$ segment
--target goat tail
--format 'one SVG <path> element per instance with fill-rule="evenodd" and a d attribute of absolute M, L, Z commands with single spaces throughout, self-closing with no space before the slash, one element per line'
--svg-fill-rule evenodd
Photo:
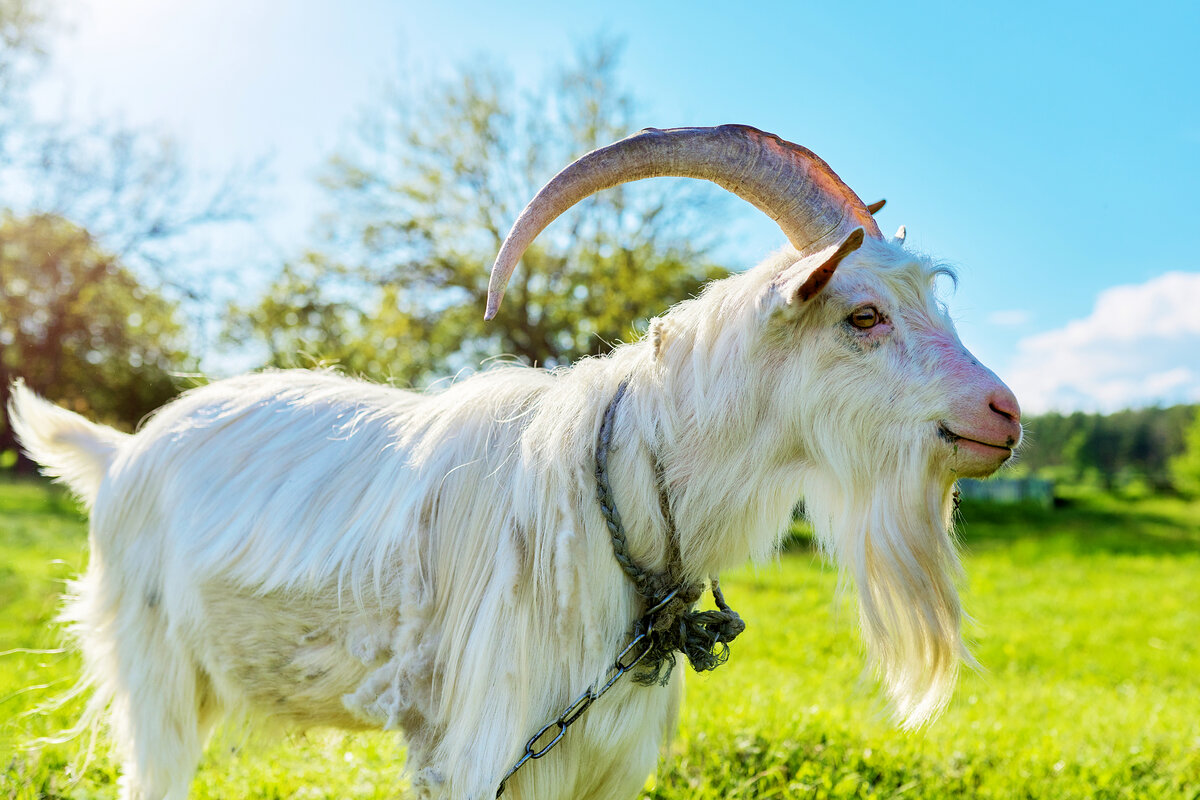
<path fill-rule="evenodd" d="M 10 423 L 24 452 L 41 466 L 42 473 L 65 484 L 90 508 L 98 495 L 101 484 L 121 445 L 129 436 L 109 427 L 94 423 L 77 414 L 62 408 L 40 397 L 17 379 L 12 385 L 8 410 Z"/>

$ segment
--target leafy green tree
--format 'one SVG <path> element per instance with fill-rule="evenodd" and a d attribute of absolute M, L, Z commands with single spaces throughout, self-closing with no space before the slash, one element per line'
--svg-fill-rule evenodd
<path fill-rule="evenodd" d="M 710 211 L 718 196 L 677 182 L 618 187 L 586 201 L 547 230 L 523 260 L 496 320 L 486 324 L 482 319 L 490 265 L 514 219 L 534 192 L 569 160 L 631 132 L 634 102 L 616 83 L 617 48 L 602 43 L 586 50 L 540 92 L 522 95 L 498 69 L 476 65 L 423 98 L 395 90 L 365 124 L 357 147 L 333 159 L 324 181 L 337 212 L 327 220 L 328 245 L 287 266 L 258 305 L 234 309 L 229 339 L 265 343 L 273 366 L 331 360 L 351 371 L 413 383 L 473 366 L 490 357 L 509 354 L 527 363 L 553 366 L 608 349 L 668 305 L 697 291 L 706 280 L 726 273 L 705 256 L 715 240 Z"/>
<path fill-rule="evenodd" d="M 1200 407 L 1197 407 L 1191 423 L 1185 432 L 1183 452 L 1170 460 L 1169 468 L 1175 488 L 1181 493 L 1193 497 L 1200 497 Z"/>
<path fill-rule="evenodd" d="M 185 332 L 176 305 L 141 286 L 132 273 L 113 255 L 101 248 L 87 231 L 60 217 L 41 215 L 19 218 L 7 212 L 0 215 L 0 408 L 6 407 L 10 381 L 20 376 L 37 392 L 89 416 L 127 429 L 179 391 L 174 371 L 195 368 L 194 361 L 185 353 Z M 0 437 L 0 452 L 13 449 L 14 443 L 5 415 Z"/>
<path fill-rule="evenodd" d="M 384 368 L 376 359 L 379 353 L 392 347 L 387 341 L 371 342 L 363 333 L 373 326 L 367 312 L 361 304 L 346 298 L 339 299 L 332 287 L 335 278 L 352 283 L 345 270 L 333 264 L 323 255 L 313 252 L 286 264 L 256 305 L 233 310 L 227 318 L 223 339 L 237 345 L 253 342 L 266 348 L 265 364 L 276 367 L 335 365 L 354 374 L 382 375 Z"/>

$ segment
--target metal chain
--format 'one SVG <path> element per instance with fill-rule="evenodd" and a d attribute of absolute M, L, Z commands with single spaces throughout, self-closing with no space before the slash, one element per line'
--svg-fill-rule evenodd
<path fill-rule="evenodd" d="M 541 758 L 562 740 L 568 727 L 578 720 L 593 703 L 611 689 L 622 676 L 636 667 L 652 650 L 653 623 L 658 614 L 675 596 L 678 590 L 671 592 L 645 614 L 635 627 L 635 635 L 618 656 L 606 674 L 603 681 L 591 686 L 565 707 L 558 717 L 545 725 L 527 741 L 523 753 L 501 781 L 496 792 L 497 799 L 503 794 L 508 779 L 529 760 Z"/>
<path fill-rule="evenodd" d="M 640 595 L 651 606 L 635 624 L 632 639 L 621 652 L 600 683 L 592 685 L 567 706 L 556 718 L 542 727 L 525 744 L 524 752 L 500 782 L 496 798 L 503 794 L 508 779 L 529 760 L 541 758 L 562 740 L 568 727 L 578 720 L 596 700 L 604 694 L 625 674 L 649 657 L 647 671 L 633 677 L 638 683 L 666 685 L 675 664 L 675 652 L 683 652 L 696 671 L 712 670 L 728 658 L 728 644 L 746 627 L 741 619 L 726 603 L 715 575 L 709 579 L 718 611 L 696 612 L 691 609 L 703 590 L 702 584 L 683 584 L 679 579 L 682 557 L 679 551 L 678 535 L 665 491 L 662 467 L 655 459 L 654 466 L 659 487 L 660 506 L 668 531 L 667 538 L 671 551 L 665 573 L 656 573 L 639 566 L 629 553 L 627 540 L 608 477 L 608 457 L 615 412 L 628 386 L 627 378 L 621 382 L 602 417 L 595 454 L 595 472 L 599 505 L 609 531 L 615 558 Z"/>

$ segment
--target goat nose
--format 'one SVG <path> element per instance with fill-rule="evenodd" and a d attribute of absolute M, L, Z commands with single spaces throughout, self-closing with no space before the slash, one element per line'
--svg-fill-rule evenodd
<path fill-rule="evenodd" d="M 1020 409 L 1016 397 L 1008 387 L 1002 385 L 999 389 L 993 391 L 989 398 L 989 406 L 992 411 L 1008 420 L 1018 423 L 1020 422 Z"/>

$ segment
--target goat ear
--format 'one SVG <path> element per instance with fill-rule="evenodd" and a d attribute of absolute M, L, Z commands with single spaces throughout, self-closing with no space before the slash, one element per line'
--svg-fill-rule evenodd
<path fill-rule="evenodd" d="M 905 240 L 906 236 L 906 226 L 901 225 L 892 239 L 893 243 L 899 244 L 903 244 Z"/>
<path fill-rule="evenodd" d="M 802 276 L 807 275 L 799 285 L 789 284 L 786 296 L 789 305 L 807 301 L 818 294 L 830 280 L 841 261 L 861 246 L 865 237 L 864 228 L 855 228 L 840 244 L 830 246 L 798 263 L 795 270 Z"/>
<path fill-rule="evenodd" d="M 853 230 L 841 241 L 795 262 L 774 277 L 755 303 L 761 316 L 766 318 L 786 307 L 796 307 L 818 294 L 832 277 L 837 267 L 844 258 L 862 245 L 865 237 L 864 229 L 860 227 Z"/>

